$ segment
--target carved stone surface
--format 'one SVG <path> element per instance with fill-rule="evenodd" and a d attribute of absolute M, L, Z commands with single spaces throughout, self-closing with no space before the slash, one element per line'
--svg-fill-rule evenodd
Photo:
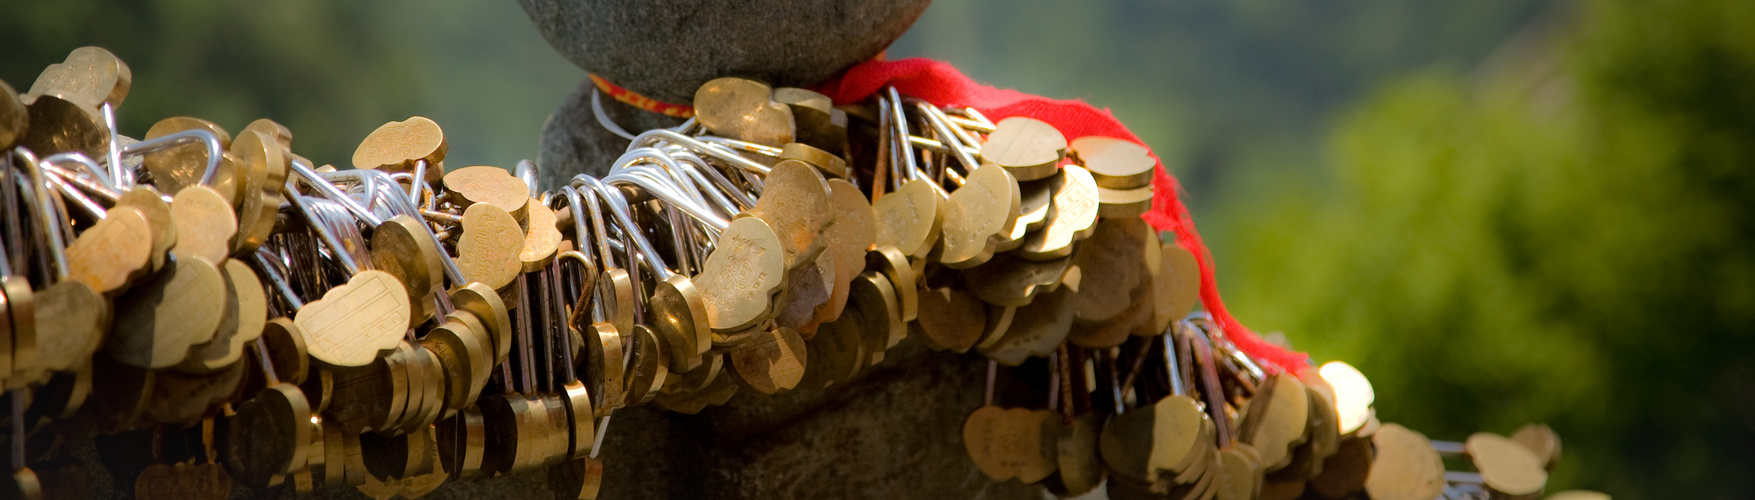
<path fill-rule="evenodd" d="M 1038 489 L 1014 482 L 996 483 L 984 476 L 966 456 L 961 440 L 961 426 L 967 415 L 981 404 L 986 363 L 983 358 L 927 351 L 912 339 L 892 350 L 885 363 L 844 385 L 829 390 L 801 389 L 773 396 L 741 392 L 725 406 L 708 409 L 695 416 L 660 413 L 645 409 L 616 416 L 605 451 L 607 477 L 668 478 L 660 481 L 605 479 L 604 498 L 706 497 L 761 498 L 1042 498 Z M 821 385 L 807 378 L 800 387 Z"/>
<path fill-rule="evenodd" d="M 739 76 L 764 80 L 776 86 L 803 86 L 817 83 L 855 63 L 875 57 L 905 31 L 925 9 L 931 0 L 644 0 L 636 2 L 603 0 L 519 0 L 539 31 L 557 51 L 578 66 L 649 97 L 672 103 L 688 103 L 698 85 L 720 76 Z"/>

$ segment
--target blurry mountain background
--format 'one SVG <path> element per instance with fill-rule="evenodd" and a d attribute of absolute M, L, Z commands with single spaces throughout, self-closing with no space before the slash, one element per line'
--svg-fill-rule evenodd
<path fill-rule="evenodd" d="M 1755 10 L 1743 0 L 1383 2 L 939 0 L 889 53 L 892 58 L 923 56 L 948 60 L 981 82 L 1112 108 L 1185 183 L 1189 203 L 1216 256 L 1223 293 L 1239 318 L 1259 331 L 1279 331 L 1319 362 L 1338 358 L 1355 364 L 1376 383 L 1379 416 L 1443 440 L 1461 440 L 1476 430 L 1508 433 L 1525 422 L 1548 422 L 1565 440 L 1565 455 L 1548 491 L 1588 487 L 1626 498 L 1751 498 L 1755 492 L 1755 257 Z M 197 115 L 234 131 L 257 117 L 274 118 L 295 131 L 294 149 L 320 163 L 346 164 L 357 141 L 383 122 L 424 114 L 442 124 L 452 149 L 447 165 L 509 165 L 535 155 L 540 123 L 585 76 L 546 45 L 514 1 L 231 2 L 55 0 L 0 4 L 0 77 L 23 92 L 41 69 L 80 45 L 103 45 L 131 64 L 135 87 L 120 109 L 120 129 L 136 137 L 164 116 Z"/>

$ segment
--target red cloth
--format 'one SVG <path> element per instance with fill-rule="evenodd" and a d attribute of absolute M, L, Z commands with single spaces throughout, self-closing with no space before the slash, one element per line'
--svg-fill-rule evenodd
<path fill-rule="evenodd" d="M 824 83 L 817 90 L 833 99 L 837 105 L 862 101 L 891 85 L 902 94 L 924 100 L 940 106 L 970 106 L 995 119 L 1014 116 L 1035 118 L 1053 125 L 1070 140 L 1089 135 L 1109 136 L 1145 145 L 1107 110 L 1101 110 L 1081 101 L 1056 100 L 1005 89 L 998 89 L 975 83 L 946 62 L 918 58 L 892 61 L 873 60 L 854 66 L 840 76 Z M 1154 184 L 1156 194 L 1152 210 L 1141 217 L 1158 231 L 1174 231 L 1179 243 L 1195 255 L 1201 274 L 1200 298 L 1226 336 L 1254 359 L 1266 361 L 1270 370 L 1285 369 L 1301 372 L 1310 365 L 1307 354 L 1287 350 L 1266 342 L 1235 320 L 1224 307 L 1217 288 L 1212 259 L 1179 196 L 1181 189 L 1176 179 L 1168 175 L 1159 161 Z"/>

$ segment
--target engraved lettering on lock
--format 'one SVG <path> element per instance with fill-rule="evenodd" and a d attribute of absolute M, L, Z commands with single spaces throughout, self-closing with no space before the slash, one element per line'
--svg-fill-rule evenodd
<path fill-rule="evenodd" d="M 901 203 L 890 207 L 882 213 L 881 219 L 885 235 L 892 240 L 899 237 L 905 232 L 905 228 L 922 220 L 917 206 L 911 203 Z M 893 245 L 896 241 L 884 241 Z"/>
<path fill-rule="evenodd" d="M 728 252 L 723 259 L 722 272 L 713 276 L 715 284 L 734 293 L 720 300 L 708 300 L 720 314 L 732 314 L 742 301 L 753 300 L 768 300 L 761 294 L 760 285 L 767 281 L 768 273 L 756 264 L 766 255 L 767 249 L 744 235 L 735 235 L 729 238 L 721 240 L 721 247 L 714 253 Z"/>
<path fill-rule="evenodd" d="M 311 330 L 313 339 L 329 351 L 351 353 L 367 348 L 372 339 L 363 335 L 347 335 L 331 334 L 332 330 L 353 326 L 359 323 L 342 320 L 353 319 L 354 310 L 362 310 L 367 316 L 364 320 L 367 326 L 361 330 L 373 331 L 405 321 L 394 311 L 381 307 L 363 310 L 369 306 L 383 303 L 392 292 L 381 280 L 372 280 L 354 287 L 335 299 L 334 313 L 323 316 L 307 325 Z"/>
<path fill-rule="evenodd" d="M 174 277 L 165 292 L 170 301 L 158 309 L 160 313 L 171 312 L 172 316 L 168 323 L 161 323 L 172 327 L 172 331 L 186 331 L 192 328 L 192 323 L 198 323 L 200 318 L 211 313 L 203 311 L 208 306 L 211 298 L 222 293 L 220 290 L 212 288 L 208 282 L 191 277 L 180 279 Z"/>
<path fill-rule="evenodd" d="M 360 366 L 371 362 L 379 352 L 396 346 L 409 326 L 410 311 L 406 291 L 394 277 L 382 271 L 366 271 L 352 278 L 348 284 L 332 289 L 320 300 L 307 304 L 293 321 L 305 332 L 311 356 L 328 363 L 346 366 Z"/>

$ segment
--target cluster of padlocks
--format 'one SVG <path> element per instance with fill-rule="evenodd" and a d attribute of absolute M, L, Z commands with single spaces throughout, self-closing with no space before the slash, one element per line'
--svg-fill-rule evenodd
<path fill-rule="evenodd" d="M 320 165 L 293 152 L 291 131 L 264 118 L 233 134 L 198 117 L 165 117 L 137 140 L 117 133 L 114 118 L 132 83 L 128 67 L 103 48 L 85 47 L 45 70 L 24 94 L 0 84 L 0 377 L 5 381 L 13 492 L 23 498 L 81 494 L 83 471 L 59 458 L 66 443 L 98 436 L 135 436 L 152 450 L 133 484 L 139 498 L 224 498 L 233 484 L 299 493 L 345 486 L 378 498 L 423 496 L 447 480 L 545 470 L 556 498 L 594 498 L 604 477 L 596 453 L 616 409 L 646 404 L 691 414 L 743 392 L 765 394 L 846 383 L 911 335 L 933 349 L 989 357 L 989 404 L 973 411 L 960 433 L 972 461 L 992 479 L 1040 483 L 1059 495 L 1079 495 L 1105 484 L 1111 498 L 1529 498 L 1539 495 L 1559 454 L 1559 439 L 1543 426 L 1445 444 L 1375 418 L 1370 382 L 1343 362 L 1308 368 L 1266 365 L 1238 348 L 1198 305 L 1199 268 L 1191 251 L 1165 239 L 1139 218 L 1152 206 L 1156 160 L 1134 141 L 1091 136 L 1068 139 L 1049 124 L 1021 116 L 992 121 L 973 108 L 941 106 L 890 91 L 868 102 L 838 105 L 816 92 L 732 78 L 710 80 L 695 96 L 696 117 L 677 128 L 640 132 L 608 172 L 541 190 L 534 165 L 444 167 L 447 144 L 439 125 L 421 116 L 383 125 L 364 139 L 345 168 Z M 995 365 L 1029 367 L 1047 404 L 1002 409 L 992 402 Z M 1442 454 L 1466 456 L 1472 471 L 1446 472 Z"/>

